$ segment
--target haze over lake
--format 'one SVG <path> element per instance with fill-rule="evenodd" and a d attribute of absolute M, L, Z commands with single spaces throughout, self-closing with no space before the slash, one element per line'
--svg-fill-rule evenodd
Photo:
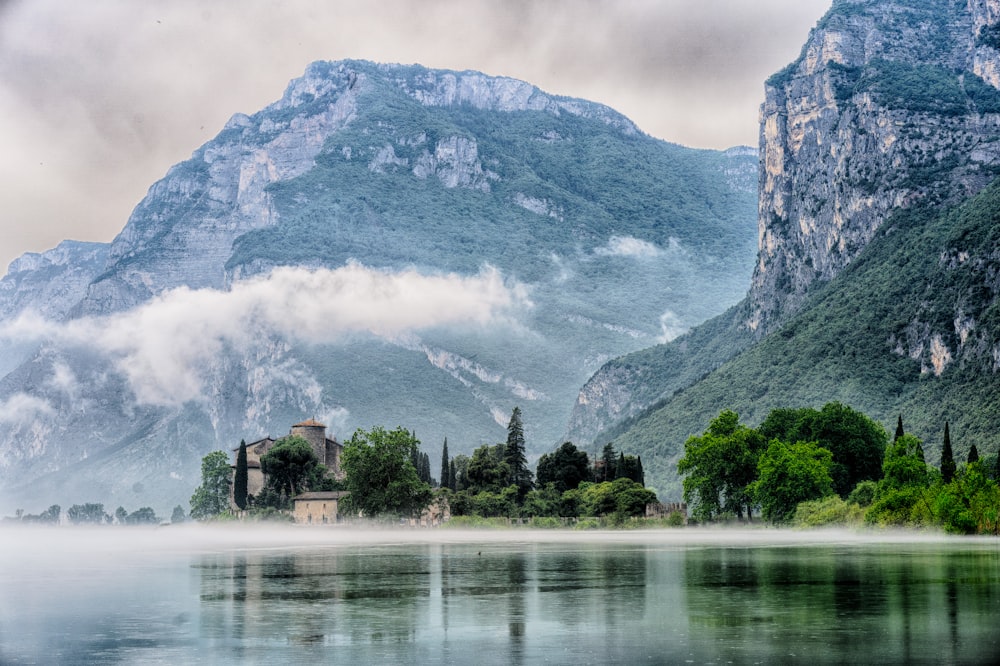
<path fill-rule="evenodd" d="M 3 529 L 0 556 L 0 662 L 5 663 L 318 663 L 831 663 L 991 663 L 1000 650 L 994 622 L 1000 614 L 1000 544 L 994 539 L 962 539 L 909 534 L 696 529 L 624 532 L 512 530 L 500 531 L 213 528 L 195 526 L 152 529 Z"/>

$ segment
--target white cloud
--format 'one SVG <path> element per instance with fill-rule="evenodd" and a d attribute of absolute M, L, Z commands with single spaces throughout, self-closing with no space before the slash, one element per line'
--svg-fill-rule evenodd
<path fill-rule="evenodd" d="M 667 310 L 660 317 L 661 335 L 658 339 L 659 342 L 664 343 L 669 342 L 687 331 L 688 329 L 674 312 Z"/>
<path fill-rule="evenodd" d="M 171 290 L 132 310 L 110 316 L 85 318 L 59 325 L 28 313 L 0 329 L 0 337 L 15 339 L 49 339 L 54 342 L 90 348 L 111 357 L 120 371 L 126 376 L 140 404 L 178 405 L 201 396 L 209 364 L 227 349 L 245 350 L 274 336 L 305 343 L 335 343 L 352 334 L 367 334 L 389 339 L 412 331 L 443 326 L 493 326 L 511 324 L 518 308 L 530 306 L 523 286 L 506 283 L 496 269 L 485 268 L 476 276 L 428 275 L 412 270 L 388 272 L 351 264 L 334 270 L 287 267 L 233 285 L 229 291 L 181 288 Z"/>
<path fill-rule="evenodd" d="M 653 243 L 629 236 L 612 236 L 609 240 L 607 245 L 594 250 L 594 254 L 602 256 L 622 256 L 640 258 L 644 258 L 657 257 L 664 251 Z"/>
<path fill-rule="evenodd" d="M 0 404 L 0 423 L 15 424 L 30 422 L 38 416 L 54 414 L 54 410 L 48 402 L 39 398 L 23 393 L 16 393 Z"/>

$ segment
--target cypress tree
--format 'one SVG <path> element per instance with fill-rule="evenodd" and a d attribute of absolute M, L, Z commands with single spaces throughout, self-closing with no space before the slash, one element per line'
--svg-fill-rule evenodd
<path fill-rule="evenodd" d="M 899 414 L 895 434 L 893 439 L 894 443 L 898 439 L 905 434 L 904 432 L 901 414 Z"/>
<path fill-rule="evenodd" d="M 457 485 L 457 476 L 456 467 L 454 459 L 452 459 L 449 464 L 448 486 L 451 490 L 456 491 L 458 490 Z"/>
<path fill-rule="evenodd" d="M 644 473 L 641 459 L 641 455 L 637 455 L 638 479 L 638 483 L 644 487 L 645 485 Z"/>
<path fill-rule="evenodd" d="M 628 476 L 628 471 L 624 452 L 620 452 L 617 464 L 616 462 L 615 473 L 614 479 L 626 477 Z"/>
<path fill-rule="evenodd" d="M 527 464 L 523 426 L 519 407 L 514 407 L 508 426 L 508 433 L 506 445 L 504 449 L 504 460 L 508 465 L 511 472 L 507 482 L 518 487 L 519 499 L 523 499 L 526 494 L 533 487 L 532 474 Z"/>
<path fill-rule="evenodd" d="M 449 481 L 450 472 L 447 437 L 444 441 L 442 453 L 440 480 L 440 486 L 443 488 L 450 488 Z"/>
<path fill-rule="evenodd" d="M 972 444 L 968 453 L 967 459 L 967 463 L 971 464 L 979 461 L 979 456 L 977 448 L 975 444 Z"/>
<path fill-rule="evenodd" d="M 603 469 L 597 482 L 613 481 L 616 477 L 616 459 L 613 444 L 609 442 L 604 446 L 601 458 L 603 462 Z"/>
<path fill-rule="evenodd" d="M 954 477 L 956 469 L 956 464 L 954 460 L 952 446 L 950 440 L 949 425 L 947 421 L 946 422 L 944 433 L 944 437 L 941 455 L 941 462 L 940 467 L 942 478 L 945 483 L 951 482 Z"/>
<path fill-rule="evenodd" d="M 242 510 L 246 509 L 247 505 L 248 491 L 248 465 L 246 445 L 245 440 L 241 440 L 236 462 L 236 466 L 233 484 L 234 501 L 237 507 Z"/>

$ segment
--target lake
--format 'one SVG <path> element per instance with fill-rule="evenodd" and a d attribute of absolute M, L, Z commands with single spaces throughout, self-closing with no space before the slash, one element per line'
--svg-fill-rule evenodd
<path fill-rule="evenodd" d="M 0 529 L 0 664 L 371 664 L 846 663 L 994 663 L 1000 652 L 1000 540 L 960 539 L 915 534 L 686 529 L 630 532 L 408 530 L 396 532 L 334 528 L 212 528 L 194 527 L 73 529 L 69 528 Z"/>

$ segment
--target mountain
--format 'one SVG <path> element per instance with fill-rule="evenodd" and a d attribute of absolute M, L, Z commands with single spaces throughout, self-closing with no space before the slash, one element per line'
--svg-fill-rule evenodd
<path fill-rule="evenodd" d="M 838 399 L 891 425 L 901 413 L 910 430 L 927 441 L 928 459 L 935 459 L 945 419 L 964 438 L 962 448 L 996 449 L 998 441 L 989 415 L 997 390 L 995 351 L 1000 332 L 994 313 L 997 292 L 993 208 L 998 202 L 992 182 L 1000 171 L 1000 1 L 970 2 L 839 0 L 815 27 L 797 60 L 768 80 L 761 113 L 758 257 L 746 299 L 721 316 L 667 344 L 611 361 L 584 386 L 570 422 L 580 439 L 594 438 L 642 455 L 647 475 L 665 498 L 681 495 L 675 466 L 687 437 L 702 431 L 721 409 L 735 408 L 749 424 L 759 422 L 772 407 L 817 406 Z"/>
<path fill-rule="evenodd" d="M 607 359 L 666 340 L 733 305 L 741 296 L 754 268 L 756 150 L 696 151 L 646 136 L 624 117 L 601 104 L 551 95 L 514 78 L 347 60 L 312 63 L 275 103 L 252 115 L 235 114 L 219 134 L 152 186 L 110 246 L 63 246 L 43 256 L 18 259 L 0 283 L 0 334 L 7 371 L 0 380 L 0 480 L 5 506 L 30 508 L 89 501 L 167 509 L 186 501 L 197 483 L 201 455 L 265 435 L 280 436 L 301 419 L 315 416 L 343 440 L 357 427 L 402 425 L 414 429 L 432 458 L 446 436 L 453 454 L 502 440 L 512 407 L 521 406 L 529 447 L 537 455 L 558 443 L 578 388 Z"/>

